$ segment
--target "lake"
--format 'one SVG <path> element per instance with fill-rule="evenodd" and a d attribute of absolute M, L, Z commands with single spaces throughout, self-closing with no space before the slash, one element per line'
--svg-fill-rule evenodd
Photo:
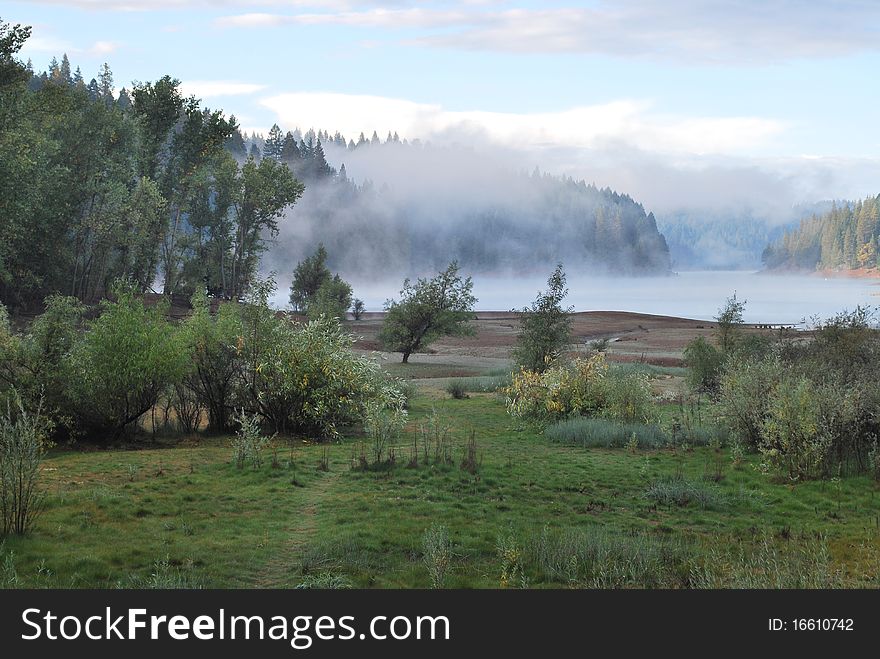
<path fill-rule="evenodd" d="M 880 280 L 799 275 L 769 275 L 746 271 L 690 271 L 667 277 L 635 278 L 572 274 L 568 280 L 569 295 L 565 302 L 579 311 L 600 310 L 616 310 L 676 316 L 708 320 L 714 316 L 727 297 L 736 292 L 738 299 L 746 300 L 745 321 L 755 323 L 798 323 L 815 315 L 825 318 L 845 309 L 852 309 L 857 305 L 880 305 Z M 477 310 L 507 310 L 528 305 L 546 285 L 546 277 L 497 277 L 482 275 L 474 277 L 474 293 L 478 299 Z M 396 297 L 401 286 L 401 279 L 381 281 L 351 279 L 355 295 L 365 301 L 367 311 L 381 310 L 387 297 Z M 273 300 L 280 306 L 286 305 L 287 291 L 285 286 Z"/>

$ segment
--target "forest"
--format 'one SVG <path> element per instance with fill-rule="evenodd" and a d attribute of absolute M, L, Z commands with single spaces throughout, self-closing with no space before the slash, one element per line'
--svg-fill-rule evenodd
<path fill-rule="evenodd" d="M 513 173 L 503 179 L 510 191 L 482 203 L 415 204 L 367 178 L 357 184 L 347 176 L 344 161 L 336 168 L 328 164 L 323 145 L 338 155 L 403 150 L 415 155 L 433 152 L 430 146 L 401 140 L 397 135 L 348 142 L 338 133 L 270 130 L 267 136 L 242 136 L 235 118 L 183 95 L 179 81 L 170 76 L 117 89 L 108 64 L 89 82 L 65 55 L 41 73 L 11 56 L 28 36 L 23 28 L 7 32 L 0 120 L 0 232 L 0 300 L 12 310 L 37 306 L 49 294 L 61 292 L 91 305 L 104 297 L 115 279 L 131 279 L 138 290 L 188 297 L 199 287 L 230 300 L 242 298 L 255 276 L 271 269 L 289 275 L 296 259 L 323 242 L 331 255 L 331 264 L 352 274 L 375 270 L 422 274 L 457 257 L 463 266 L 479 271 L 533 268 L 565 258 L 586 267 L 603 267 L 618 272 L 666 272 L 669 268 L 668 250 L 651 214 L 629 196 L 571 180 L 538 174 Z"/>
<path fill-rule="evenodd" d="M 763 254 L 763 262 L 769 270 L 818 270 L 841 271 L 861 269 L 877 269 L 880 265 L 880 195 L 853 202 L 835 202 L 827 212 L 812 215 L 768 245 Z"/>

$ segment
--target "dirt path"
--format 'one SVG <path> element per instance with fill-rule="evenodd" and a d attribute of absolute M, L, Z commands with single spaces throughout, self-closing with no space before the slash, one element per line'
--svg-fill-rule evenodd
<path fill-rule="evenodd" d="M 340 475 L 339 471 L 331 471 L 306 489 L 308 500 L 288 529 L 289 537 L 280 553 L 265 564 L 256 576 L 253 587 L 260 588 L 289 588 L 295 585 L 292 576 L 299 561 L 303 549 L 308 546 L 318 529 L 317 517 L 327 494 L 331 492 Z"/>

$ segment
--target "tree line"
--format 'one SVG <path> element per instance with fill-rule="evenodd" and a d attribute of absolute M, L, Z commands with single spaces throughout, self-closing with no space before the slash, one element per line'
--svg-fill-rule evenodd
<path fill-rule="evenodd" d="M 127 279 L 142 293 L 156 287 L 167 295 L 190 295 L 201 287 L 233 300 L 244 296 L 257 273 L 260 257 L 275 233 L 283 210 L 297 201 L 305 188 L 288 167 L 274 159 L 236 158 L 228 147 L 238 128 L 235 118 L 202 106 L 196 98 L 183 96 L 179 81 L 169 76 L 116 92 L 111 71 L 105 63 L 97 79 L 87 84 L 78 69 L 72 74 L 67 57 L 39 75 L 14 57 L 31 33 L 28 27 L 0 23 L 0 235 L 0 299 L 11 308 L 35 306 L 50 294 L 61 293 L 91 305 L 107 296 L 114 280 Z"/>
<path fill-rule="evenodd" d="M 803 220 L 799 226 L 788 231 L 766 248 L 763 254 L 763 261 L 766 267 L 771 269 L 828 270 L 867 269 L 880 267 L 880 195 L 853 202 L 835 202 L 827 212 L 813 215 Z"/>

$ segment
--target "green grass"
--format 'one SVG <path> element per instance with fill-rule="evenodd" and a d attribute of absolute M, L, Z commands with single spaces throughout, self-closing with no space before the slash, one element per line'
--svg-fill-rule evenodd
<path fill-rule="evenodd" d="M 622 423 L 596 418 L 576 417 L 556 422 L 546 428 L 545 435 L 552 441 L 580 446 L 584 448 L 623 448 L 635 438 L 639 448 L 660 448 L 669 444 L 671 438 L 656 424 Z"/>
<path fill-rule="evenodd" d="M 844 478 L 838 482 L 783 483 L 760 472 L 754 455 L 734 469 L 729 454 L 704 447 L 639 451 L 573 446 L 547 440 L 540 430 L 508 417 L 503 402 L 488 393 L 454 401 L 441 391 L 412 399 L 409 425 L 395 448 L 396 464 L 381 470 L 351 470 L 357 437 L 329 446 L 329 471 L 317 469 L 323 447 L 304 443 L 279 451 L 280 468 L 235 469 L 227 439 L 204 439 L 195 444 L 135 451 L 55 450 L 45 462 L 41 478 L 48 490 L 47 507 L 29 538 L 7 538 L 0 551 L 0 584 L 30 587 L 109 587 L 147 585 L 222 587 L 277 586 L 430 587 L 423 540 L 427 529 L 442 527 L 448 532 L 450 562 L 443 579 L 445 587 L 499 587 L 503 570 L 514 577 L 507 585 L 550 586 L 687 586 L 751 582 L 741 566 L 752 556 L 802 556 L 804 564 L 839 575 L 841 585 L 878 586 L 880 519 L 876 484 L 867 477 Z M 407 467 L 417 429 L 434 410 L 453 426 L 453 461 Z M 662 501 L 645 493 L 676 478 L 705 487 L 715 497 L 713 505 Z M 479 467 L 473 475 L 459 467 L 471 432 L 476 442 Z M 812 543 L 822 535 L 827 561 Z"/>
<path fill-rule="evenodd" d="M 646 375 L 654 378 L 664 376 L 670 376 L 685 377 L 687 374 L 687 368 L 683 367 L 662 366 L 636 362 L 612 362 L 614 368 L 624 373 L 636 373 Z"/>

